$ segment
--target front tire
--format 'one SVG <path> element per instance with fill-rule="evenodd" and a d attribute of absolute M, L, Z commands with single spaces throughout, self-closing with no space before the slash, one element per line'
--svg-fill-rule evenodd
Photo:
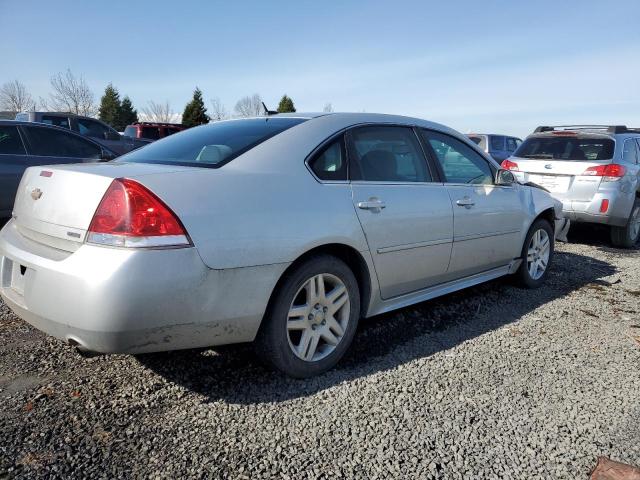
<path fill-rule="evenodd" d="M 356 278 L 348 266 L 338 258 L 328 255 L 320 255 L 311 258 L 286 274 L 271 302 L 255 342 L 257 354 L 268 364 L 294 378 L 304 378 L 320 374 L 332 368 L 344 355 L 351 343 L 356 330 L 360 314 L 360 295 Z"/>
<path fill-rule="evenodd" d="M 553 229 L 551 225 L 547 220 L 540 218 L 533 223 L 526 236 L 522 251 L 522 263 L 516 273 L 516 276 L 521 286 L 531 289 L 538 288 L 544 284 L 553 258 L 554 250 L 554 238 Z"/>
<path fill-rule="evenodd" d="M 617 227 L 613 226 L 610 231 L 612 244 L 616 247 L 623 248 L 632 248 L 636 243 L 640 235 L 640 199 L 636 198 L 626 225 L 623 227 Z"/>

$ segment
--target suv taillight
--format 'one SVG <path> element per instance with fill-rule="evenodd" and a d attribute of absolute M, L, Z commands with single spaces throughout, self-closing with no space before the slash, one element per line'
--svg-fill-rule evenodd
<path fill-rule="evenodd" d="M 623 165 L 615 164 L 609 164 L 605 165 L 592 166 L 588 168 L 583 172 L 582 176 L 594 176 L 603 177 L 601 181 L 616 181 L 625 175 L 626 171 L 625 167 Z"/>
<path fill-rule="evenodd" d="M 504 159 L 501 164 L 501 168 L 508 170 L 515 171 L 519 171 L 519 167 L 517 163 L 512 161 L 508 159 Z"/>
<path fill-rule="evenodd" d="M 93 217 L 88 231 L 87 242 L 95 244 L 124 247 L 165 247 L 190 246 L 191 242 L 186 231 L 177 217 L 158 197 L 141 184 L 133 180 L 120 178 L 113 180 L 102 199 Z"/>

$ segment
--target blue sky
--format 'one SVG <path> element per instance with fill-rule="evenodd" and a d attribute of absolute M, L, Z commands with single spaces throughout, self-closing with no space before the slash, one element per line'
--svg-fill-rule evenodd
<path fill-rule="evenodd" d="M 167 101 L 180 112 L 198 85 L 207 100 L 218 96 L 230 111 L 241 96 L 258 93 L 274 108 L 283 92 L 292 97 L 299 111 L 318 111 L 329 101 L 336 111 L 361 111 L 405 114 L 445 123 L 463 132 L 476 131 L 504 132 L 525 136 L 538 124 L 579 123 L 610 123 L 640 126 L 640 0 L 600 1 L 400 1 L 231 1 L 221 2 L 131 1 L 95 2 L 0 0 L 0 83 L 19 78 L 35 97 L 48 95 L 50 75 L 69 69 L 83 76 L 98 97 L 110 81 L 140 109 L 150 100 Z"/>

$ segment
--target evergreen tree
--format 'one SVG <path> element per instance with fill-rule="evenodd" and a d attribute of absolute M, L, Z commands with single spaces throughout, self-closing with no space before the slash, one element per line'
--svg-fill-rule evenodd
<path fill-rule="evenodd" d="M 99 110 L 99 119 L 118 130 L 120 117 L 121 103 L 117 89 L 110 83 L 105 90 L 105 92 L 101 99 Z"/>
<path fill-rule="evenodd" d="M 281 99 L 279 103 L 277 111 L 279 112 L 277 113 L 283 113 L 296 112 L 296 110 L 293 102 L 292 99 L 285 94 Z"/>
<path fill-rule="evenodd" d="M 209 119 L 203 99 L 201 90 L 197 87 L 194 92 L 192 101 L 186 105 L 182 118 L 182 122 L 187 128 L 208 123 Z"/>
<path fill-rule="evenodd" d="M 119 121 L 120 132 L 128 125 L 139 122 L 138 117 L 137 111 L 133 107 L 132 103 L 129 97 L 125 96 L 122 101 L 121 105 Z"/>

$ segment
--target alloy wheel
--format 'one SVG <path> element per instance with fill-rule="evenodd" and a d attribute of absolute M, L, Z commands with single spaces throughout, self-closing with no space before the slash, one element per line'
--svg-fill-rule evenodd
<path fill-rule="evenodd" d="M 536 281 L 543 276 L 546 270 L 550 256 L 550 239 L 546 230 L 542 229 L 538 229 L 533 234 L 530 241 L 527 253 L 527 269 L 531 278 Z"/>
<path fill-rule="evenodd" d="M 640 233 L 640 206 L 637 206 L 632 213 L 629 227 L 631 238 L 637 240 Z"/>
<path fill-rule="evenodd" d="M 343 282 L 335 275 L 324 273 L 309 278 L 296 293 L 289 309 L 286 327 L 289 345 L 294 354 L 299 358 L 308 362 L 314 362 L 322 359 L 334 351 L 344 336 L 350 316 L 350 302 L 348 290 Z"/>

